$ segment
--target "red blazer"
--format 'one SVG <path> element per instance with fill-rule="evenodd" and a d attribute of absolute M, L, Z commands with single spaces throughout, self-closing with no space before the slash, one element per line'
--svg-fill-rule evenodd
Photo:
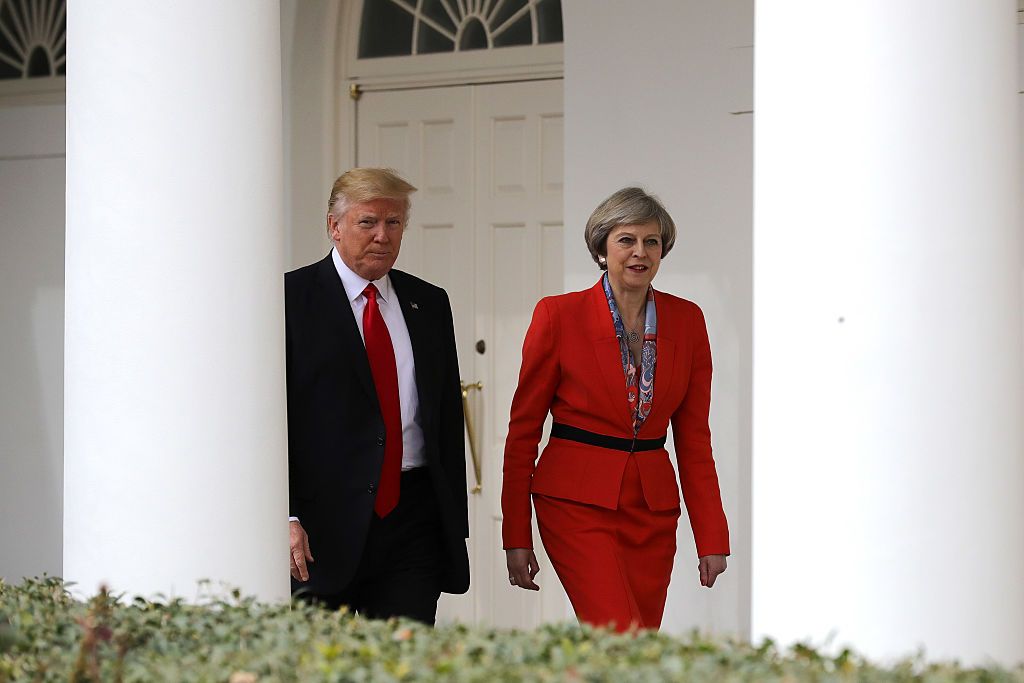
<path fill-rule="evenodd" d="M 632 439 L 632 417 L 627 398 L 619 346 L 601 280 L 588 290 L 544 298 L 538 304 L 524 342 L 522 367 L 512 405 L 504 456 L 502 500 L 504 548 L 532 548 L 530 492 L 616 509 L 628 453 L 556 438 L 550 439 L 538 463 L 538 446 L 549 410 L 555 421 L 604 435 Z M 655 295 L 658 321 L 657 354 L 652 410 L 637 436 L 644 439 L 664 436 L 671 421 L 682 493 L 695 538 L 698 555 L 729 554 L 729 538 L 711 446 L 708 422 L 712 373 L 710 348 L 703 314 L 695 303 L 658 291 Z M 651 510 L 667 510 L 679 507 L 680 498 L 668 452 L 663 448 L 635 453 L 645 498 Z"/>

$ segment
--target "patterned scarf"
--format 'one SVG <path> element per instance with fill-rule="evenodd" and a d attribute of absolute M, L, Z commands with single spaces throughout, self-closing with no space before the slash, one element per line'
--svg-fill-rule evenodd
<path fill-rule="evenodd" d="M 603 277 L 603 285 L 620 347 L 621 359 L 626 381 L 627 398 L 633 414 L 634 437 L 637 434 L 650 412 L 653 400 L 656 359 L 657 319 L 653 288 L 649 287 L 647 295 L 642 353 L 639 373 L 628 343 L 627 333 L 617 307 L 607 273 Z"/>

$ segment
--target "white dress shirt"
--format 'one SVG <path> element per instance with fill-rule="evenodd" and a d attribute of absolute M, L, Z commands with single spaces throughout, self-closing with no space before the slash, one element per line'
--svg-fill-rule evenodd
<path fill-rule="evenodd" d="M 379 293 L 377 298 L 380 311 L 392 341 L 397 367 L 403 438 L 402 471 L 425 465 L 424 439 L 420 418 L 413 351 L 408 329 L 396 293 L 391 284 L 389 276 L 385 276 L 373 282 Z M 367 303 L 363 292 L 369 281 L 356 274 L 343 262 L 335 247 L 332 251 L 332 259 L 342 282 L 361 337 L 363 337 L 363 313 Z"/>

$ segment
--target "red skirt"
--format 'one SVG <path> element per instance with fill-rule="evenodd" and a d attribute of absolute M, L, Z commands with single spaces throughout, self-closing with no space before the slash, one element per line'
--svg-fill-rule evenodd
<path fill-rule="evenodd" d="M 676 549 L 676 531 L 680 510 L 651 511 L 645 502 L 638 467 L 634 458 L 630 456 L 624 472 L 617 509 L 613 510 L 583 503 L 537 494 L 533 496 L 541 538 L 548 555 L 580 621 L 599 626 L 613 625 L 619 631 L 635 628 L 660 628 Z"/>

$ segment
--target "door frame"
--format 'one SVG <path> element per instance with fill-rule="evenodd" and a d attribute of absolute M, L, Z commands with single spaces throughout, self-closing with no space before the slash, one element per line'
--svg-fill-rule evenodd
<path fill-rule="evenodd" d="M 500 48 L 500 55 L 510 59 L 495 58 L 495 52 L 449 54 L 367 60 L 357 60 L 360 22 L 364 0 L 336 0 L 326 14 L 327 24 L 335 29 L 325 37 L 327 44 L 324 53 L 331 55 L 331 62 L 325 65 L 325 80 L 334 92 L 334 113 L 328 119 L 334 121 L 332 135 L 325 139 L 327 149 L 332 149 L 336 169 L 353 168 L 357 157 L 357 112 L 359 95 L 364 91 L 390 90 L 535 80 L 564 79 L 563 44 Z M 413 63 L 424 63 L 422 68 Z"/>

